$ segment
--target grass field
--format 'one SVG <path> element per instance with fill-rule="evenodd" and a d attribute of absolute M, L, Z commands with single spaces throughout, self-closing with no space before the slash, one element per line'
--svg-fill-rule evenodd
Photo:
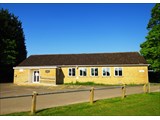
<path fill-rule="evenodd" d="M 65 106 L 52 108 L 40 110 L 36 112 L 35 116 L 160 116 L 160 92 L 153 92 L 155 93 L 145 94 L 140 94 L 130 95 L 125 98 L 126 99 L 121 100 L 121 98 L 114 98 L 102 100 L 100 100 L 96 101 L 92 106 L 90 103 L 84 103 L 76 104 Z M 15 116 L 13 115 L 20 116 L 26 116 L 30 115 L 30 112 L 20 112 L 22 113 L 18 113 L 8 114 L 11 116 Z"/>
<path fill-rule="evenodd" d="M 80 82 L 76 81 L 75 83 L 72 82 L 63 84 L 66 85 L 80 85 L 93 86 L 122 86 L 122 84 L 104 84 L 100 83 L 88 82 Z M 139 86 L 140 85 L 140 86 L 145 84 L 128 84 L 126 85 L 129 86 Z"/>

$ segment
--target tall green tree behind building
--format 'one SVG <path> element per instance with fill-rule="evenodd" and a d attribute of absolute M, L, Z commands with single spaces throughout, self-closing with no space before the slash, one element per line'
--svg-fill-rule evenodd
<path fill-rule="evenodd" d="M 153 8 L 151 12 L 151 19 L 150 19 L 147 27 L 148 31 L 149 31 L 147 36 L 146 37 L 146 41 L 140 45 L 141 48 L 140 53 L 142 54 L 149 64 L 151 64 L 150 67 L 152 69 L 156 72 L 160 72 L 160 3 L 157 3 Z"/>
<path fill-rule="evenodd" d="M 140 45 L 141 49 L 140 52 L 144 57 L 150 65 L 149 68 L 149 69 L 153 69 L 155 71 L 153 72 L 149 72 L 149 81 L 152 82 L 160 82 L 160 3 L 156 3 L 151 12 L 151 19 L 150 19 L 148 24 L 147 27 L 148 31 L 148 35 L 146 37 L 146 41 Z"/>
<path fill-rule="evenodd" d="M 12 82 L 13 80 L 13 67 L 17 65 L 25 59 L 27 55 L 26 47 L 25 42 L 24 32 L 23 31 L 22 24 L 14 14 L 10 13 L 9 12 L 9 11 L 4 9 L 0 9 L 0 82 Z"/>

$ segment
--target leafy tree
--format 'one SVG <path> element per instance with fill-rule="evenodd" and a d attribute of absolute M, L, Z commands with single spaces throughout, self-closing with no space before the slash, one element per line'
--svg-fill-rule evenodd
<path fill-rule="evenodd" d="M 148 31 L 149 31 L 147 36 L 146 37 L 146 41 L 140 45 L 141 48 L 140 53 L 142 54 L 149 64 L 151 64 L 150 68 L 154 70 L 156 72 L 160 72 L 160 3 L 158 3 L 153 7 L 151 15 L 151 19 L 150 19 L 147 27 Z"/>
<path fill-rule="evenodd" d="M 14 14 L 9 13 L 9 11 L 8 10 L 0 9 L 0 69 L 0 82 L 8 82 L 13 80 L 13 67 L 17 65 L 25 59 L 27 54 L 25 43 L 25 39 L 23 31 L 22 24 Z"/>

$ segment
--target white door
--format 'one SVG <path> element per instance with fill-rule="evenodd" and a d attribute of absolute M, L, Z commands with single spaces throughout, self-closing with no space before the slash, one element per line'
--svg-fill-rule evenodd
<path fill-rule="evenodd" d="M 33 81 L 32 79 L 33 83 L 39 83 L 39 71 L 34 71 L 33 74 Z"/>

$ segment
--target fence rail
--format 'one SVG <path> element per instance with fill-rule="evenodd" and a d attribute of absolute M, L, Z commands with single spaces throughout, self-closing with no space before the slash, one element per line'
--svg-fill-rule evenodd
<path fill-rule="evenodd" d="M 33 95 L 31 94 L 25 94 L 27 95 L 22 95 L 12 96 L 0 97 L 0 99 L 7 99 L 14 98 L 25 97 L 29 97 Z"/>
<path fill-rule="evenodd" d="M 37 93 L 38 96 L 44 95 L 57 94 L 68 93 L 77 92 L 81 92 L 90 91 L 90 89 L 81 89 L 77 90 L 69 90 L 63 91 L 51 92 L 41 93 Z M 0 97 L 0 99 L 6 99 L 13 98 L 26 97 L 30 97 L 33 95 L 31 94 L 28 94 L 24 95 L 10 96 Z M 107 87 L 99 88 L 94 88 L 94 90 L 103 90 L 108 89 L 121 88 L 121 86 L 112 86 L 114 87 L 109 87 L 105 88 Z"/>
<path fill-rule="evenodd" d="M 34 90 L 33 94 L 29 94 L 23 95 L 12 96 L 0 97 L 0 99 L 8 99 L 12 98 L 27 97 L 31 97 L 32 95 L 32 101 L 31 110 L 31 114 L 35 114 L 36 110 L 36 102 L 37 96 L 47 95 L 54 94 L 70 93 L 77 92 L 83 92 L 88 91 L 90 92 L 89 96 L 89 100 L 92 105 L 94 102 L 94 91 L 97 90 L 102 90 L 109 89 L 120 88 L 122 93 L 122 98 L 123 100 L 126 96 L 126 86 L 125 84 L 121 86 L 106 87 L 100 88 L 96 88 L 92 87 L 91 89 L 87 89 L 71 90 L 62 91 L 52 92 L 42 93 L 38 93 L 35 91 Z M 151 84 L 147 83 L 145 85 L 144 83 L 143 89 L 144 93 L 150 93 L 150 85 Z"/>

